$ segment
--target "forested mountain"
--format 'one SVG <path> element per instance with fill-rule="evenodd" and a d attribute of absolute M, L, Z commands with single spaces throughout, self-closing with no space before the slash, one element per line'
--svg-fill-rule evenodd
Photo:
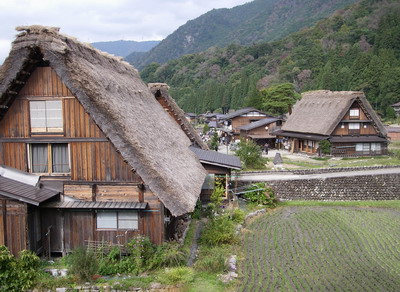
<path fill-rule="evenodd" d="M 272 88 L 278 93 L 287 90 L 287 83 L 291 83 L 297 92 L 318 89 L 341 90 L 363 90 L 373 106 L 382 116 L 389 117 L 393 116 L 393 111 L 390 105 L 400 100 L 400 2 L 396 0 L 364 0 L 345 10 L 339 10 L 335 14 L 312 27 L 293 34 L 279 41 L 262 43 L 251 46 L 230 45 L 226 48 L 213 48 L 201 53 L 188 55 L 161 65 L 153 63 L 142 70 L 141 75 L 146 82 L 165 82 L 169 84 L 171 94 L 185 111 L 198 112 L 212 111 L 224 107 L 236 109 L 245 106 L 257 106 L 267 111 L 265 97 L 269 95 L 268 91 Z M 283 89 L 278 86 L 286 82 Z"/>
<path fill-rule="evenodd" d="M 163 63 L 186 54 L 204 51 L 213 46 L 224 47 L 233 43 L 243 45 L 249 45 L 262 42 L 277 40 L 301 29 L 314 24 L 319 20 L 329 16 L 335 11 L 359 0 L 257 0 L 229 9 L 215 9 L 193 20 L 189 21 L 175 31 L 149 52 L 138 57 L 128 56 L 129 61 L 138 69 L 152 62 Z"/>
<path fill-rule="evenodd" d="M 104 51 L 117 56 L 125 57 L 135 52 L 146 52 L 150 50 L 157 45 L 161 41 L 142 41 L 144 42 L 130 41 L 120 40 L 118 41 L 96 42 L 92 43 L 91 45 L 96 48 L 100 50 Z"/>

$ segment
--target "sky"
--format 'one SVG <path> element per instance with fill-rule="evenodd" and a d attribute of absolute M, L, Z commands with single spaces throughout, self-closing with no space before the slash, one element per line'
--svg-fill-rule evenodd
<path fill-rule="evenodd" d="M 215 8 L 229 8 L 246 3 L 253 0 L 0 0 L 0 63 L 1 65 L 8 54 L 16 34 L 15 27 L 20 26 L 36 24 L 59 27 L 61 33 L 76 37 L 83 42 L 90 42 L 121 40 L 145 41 L 150 40 L 162 40 L 188 21 L 197 17 Z"/>

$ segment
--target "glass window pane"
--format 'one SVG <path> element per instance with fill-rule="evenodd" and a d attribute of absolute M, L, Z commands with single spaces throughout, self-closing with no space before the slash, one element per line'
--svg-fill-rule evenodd
<path fill-rule="evenodd" d="M 46 144 L 31 144 L 31 160 L 32 172 L 35 173 L 48 173 L 48 145 Z"/>
<path fill-rule="evenodd" d="M 357 117 L 355 116 L 359 116 L 359 109 L 351 109 L 350 112 L 350 116 Z"/>
<path fill-rule="evenodd" d="M 118 214 L 118 229 L 138 229 L 138 213 L 135 211 L 119 211 Z"/>
<path fill-rule="evenodd" d="M 214 174 L 208 174 L 206 177 L 202 186 L 202 189 L 214 189 L 215 179 L 215 178 Z"/>
<path fill-rule="evenodd" d="M 68 148 L 68 144 L 52 144 L 52 169 L 53 173 L 68 173 L 70 172 L 69 159 Z"/>
<path fill-rule="evenodd" d="M 30 101 L 30 115 L 31 127 L 32 131 L 37 132 L 42 131 L 42 132 L 46 131 L 46 108 L 45 101 Z"/>
<path fill-rule="evenodd" d="M 100 229 L 117 229 L 117 213 L 114 211 L 98 211 L 97 214 L 97 228 Z"/>
<path fill-rule="evenodd" d="M 356 151 L 362 151 L 363 149 L 363 144 L 361 143 L 357 143 L 356 146 Z"/>
<path fill-rule="evenodd" d="M 46 101 L 46 110 L 47 128 L 56 129 L 58 128 L 62 129 L 63 128 L 62 107 L 62 103 L 61 99 L 56 101 Z"/>

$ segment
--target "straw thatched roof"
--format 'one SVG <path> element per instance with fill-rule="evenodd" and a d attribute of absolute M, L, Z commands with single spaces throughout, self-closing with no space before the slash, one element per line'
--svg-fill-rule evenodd
<path fill-rule="evenodd" d="M 302 98 L 295 105 L 291 114 L 282 128 L 283 131 L 305 133 L 324 135 L 329 135 L 331 134 L 355 101 L 359 102 L 361 106 L 365 108 L 369 117 L 380 135 L 385 136 L 386 134 L 386 130 L 379 118 L 367 100 L 363 92 L 351 91 L 338 91 L 318 90 L 307 92 L 302 94 Z"/>
<path fill-rule="evenodd" d="M 191 142 L 155 99 L 134 68 L 120 59 L 99 51 L 72 38 L 59 33 L 57 28 L 39 26 L 19 27 L 20 32 L 13 44 L 10 54 L 0 69 L 0 105 L 9 106 L 16 93 L 22 87 L 21 83 L 29 71 L 33 71 L 35 62 L 42 59 L 48 61 L 50 65 L 78 100 L 126 161 L 170 211 L 175 217 L 193 210 L 202 186 L 206 173 L 197 158 L 189 149 Z"/>
<path fill-rule="evenodd" d="M 165 83 L 149 83 L 148 86 L 153 94 L 157 100 L 161 98 L 171 110 L 171 115 L 174 119 L 180 126 L 187 136 L 192 142 L 196 146 L 207 151 L 208 147 L 202 140 L 190 122 L 186 119 L 184 111 L 177 105 L 174 99 L 170 96 L 168 91 L 170 87 Z"/>

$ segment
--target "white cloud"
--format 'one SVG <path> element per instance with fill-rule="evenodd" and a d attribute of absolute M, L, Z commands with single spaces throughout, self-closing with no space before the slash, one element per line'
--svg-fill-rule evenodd
<path fill-rule="evenodd" d="M 14 30 L 16 26 L 37 24 L 61 27 L 61 32 L 75 37 L 84 42 L 107 41 L 124 39 L 140 41 L 145 40 L 161 40 L 173 32 L 180 26 L 214 8 L 229 8 L 249 2 L 249 0 L 205 0 L 199 1 L 185 0 L 64 0 L 0 0 L 0 65 L 8 53 L 16 32 Z"/>

